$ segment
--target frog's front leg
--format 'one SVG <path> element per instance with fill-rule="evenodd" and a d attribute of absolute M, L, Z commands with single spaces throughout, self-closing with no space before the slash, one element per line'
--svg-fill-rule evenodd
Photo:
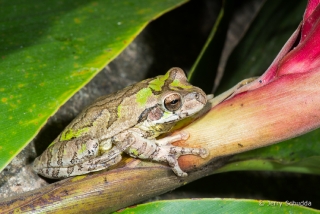
<path fill-rule="evenodd" d="M 135 142 L 127 149 L 124 151 L 134 158 L 148 159 L 161 162 L 167 162 L 171 167 L 175 174 L 182 177 L 187 176 L 187 174 L 180 167 L 178 163 L 178 158 L 183 155 L 187 155 L 190 154 L 199 156 L 203 158 L 207 157 L 209 153 L 207 149 L 203 148 L 196 148 L 180 147 L 171 145 L 171 143 L 181 140 L 185 140 L 189 137 L 188 133 L 184 132 L 179 132 L 178 134 L 160 139 L 161 140 L 155 140 L 157 139 L 152 140 L 146 139 L 137 133 L 134 133 L 135 138 Z"/>

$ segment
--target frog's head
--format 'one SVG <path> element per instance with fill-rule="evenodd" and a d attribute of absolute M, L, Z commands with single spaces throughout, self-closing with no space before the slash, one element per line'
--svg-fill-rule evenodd
<path fill-rule="evenodd" d="M 149 83 L 149 87 L 154 88 L 156 86 L 151 84 L 159 84 L 162 80 L 161 89 L 157 99 L 157 105 L 152 110 L 148 112 L 148 116 L 147 119 L 154 124 L 175 123 L 173 122 L 178 121 L 190 116 L 198 112 L 206 105 L 207 101 L 207 97 L 203 90 L 190 84 L 187 80 L 187 78 L 183 70 L 179 68 L 172 68 L 163 76 L 158 77 Z"/>

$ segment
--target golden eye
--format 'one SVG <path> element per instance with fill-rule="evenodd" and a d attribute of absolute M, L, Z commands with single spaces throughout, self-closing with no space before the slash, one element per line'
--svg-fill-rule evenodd
<path fill-rule="evenodd" d="M 164 99 L 164 106 L 167 110 L 171 111 L 175 111 L 179 109 L 182 105 L 181 96 L 178 94 L 172 94 L 168 96 Z"/>

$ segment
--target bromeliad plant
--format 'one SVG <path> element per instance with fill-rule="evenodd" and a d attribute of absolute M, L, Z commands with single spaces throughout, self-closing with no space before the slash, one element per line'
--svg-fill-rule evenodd
<path fill-rule="evenodd" d="M 308 148 L 313 151 L 306 155 L 298 145 L 293 146 L 291 141 L 278 144 L 276 150 L 272 146 L 247 152 L 246 151 L 276 143 L 305 133 L 318 128 L 320 124 L 318 107 L 320 103 L 320 90 L 319 86 L 320 76 L 319 55 L 320 49 L 317 45 L 320 40 L 320 10 L 319 1 L 310 0 L 301 23 L 264 74 L 258 78 L 244 85 L 241 83 L 211 101 L 211 108 L 207 114 L 183 129 L 191 135 L 187 141 L 181 141 L 175 145 L 193 147 L 205 147 L 210 150 L 210 156 L 204 160 L 198 157 L 188 156 L 179 158 L 179 164 L 183 170 L 198 169 L 185 178 L 179 178 L 170 172 L 169 168 L 158 164 L 132 159 L 126 159 L 124 167 L 91 175 L 81 176 L 67 179 L 26 194 L 20 200 L 16 198 L 4 200 L 0 203 L 1 211 L 29 211 L 36 209 L 43 211 L 48 210 L 56 212 L 65 211 L 76 212 L 77 210 L 94 212 L 101 211 L 111 212 L 173 189 L 209 174 L 228 171 L 250 169 L 259 169 L 320 173 L 320 169 L 315 163 L 319 163 L 320 147 L 316 141 L 311 143 Z M 251 210 L 259 206 L 257 201 L 242 201 L 241 203 L 252 204 L 247 206 Z M 291 149 L 287 152 L 295 154 L 288 160 L 289 155 L 274 152 L 280 150 L 287 150 L 287 146 Z M 226 203 L 219 201 L 209 201 L 219 207 Z M 295 212 L 302 207 L 291 207 Z M 218 157 L 230 157 L 225 159 L 217 160 Z M 136 211 L 127 208 L 126 212 Z M 230 155 L 241 153 L 232 157 Z M 134 208 L 141 212 L 138 207 Z"/>
<path fill-rule="evenodd" d="M 210 154 L 212 158 L 222 156 L 233 154 L 276 143 L 305 133 L 320 127 L 320 113 L 318 109 L 320 102 L 320 88 L 319 86 L 320 76 L 320 6 L 314 1 L 309 1 L 308 5 L 301 23 L 264 74 L 253 81 L 241 87 L 236 88 L 232 95 L 218 105 L 213 107 L 210 111 L 201 121 L 186 128 L 191 134 L 190 142 L 204 142 L 202 146 L 208 145 L 211 147 Z"/>

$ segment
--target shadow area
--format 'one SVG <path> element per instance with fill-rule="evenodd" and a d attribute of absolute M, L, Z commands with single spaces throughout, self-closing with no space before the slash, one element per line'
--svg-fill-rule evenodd
<path fill-rule="evenodd" d="M 149 24 L 145 31 L 146 31 L 148 41 L 153 51 L 154 57 L 154 61 L 149 70 L 146 78 L 148 78 L 163 74 L 172 67 L 180 67 L 186 71 L 190 70 L 198 56 L 209 35 L 218 13 L 221 7 L 220 2 L 216 1 L 190 1 L 182 6 L 162 16 Z"/>

